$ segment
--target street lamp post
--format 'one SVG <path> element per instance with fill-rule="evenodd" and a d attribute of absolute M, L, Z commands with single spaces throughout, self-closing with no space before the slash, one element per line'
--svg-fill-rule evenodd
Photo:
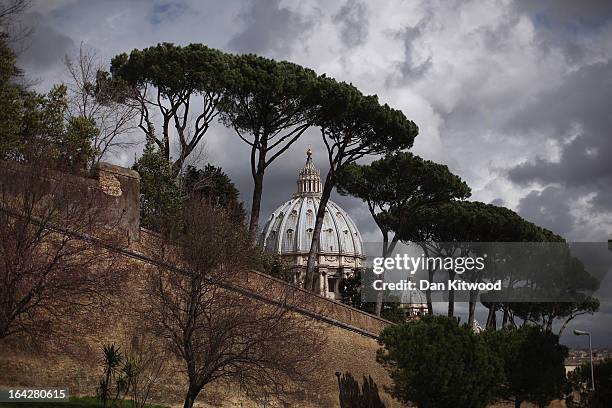
<path fill-rule="evenodd" d="M 584 331 L 580 330 L 574 330 L 574 334 L 578 336 L 588 336 L 589 340 L 590 362 L 591 373 L 592 387 L 592 391 L 595 391 L 594 375 L 593 360 L 592 348 L 591 333 L 589 332 Z"/>

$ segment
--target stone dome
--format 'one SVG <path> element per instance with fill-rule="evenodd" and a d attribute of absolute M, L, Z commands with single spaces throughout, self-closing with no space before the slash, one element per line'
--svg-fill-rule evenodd
<path fill-rule="evenodd" d="M 417 319 L 424 315 L 428 313 L 427 299 L 425 293 L 420 290 L 415 288 L 411 290 L 409 289 L 403 291 L 401 298 L 399 307 L 404 311 L 406 320 L 410 320 Z"/>
<path fill-rule="evenodd" d="M 418 289 L 408 290 L 403 291 L 400 304 L 405 305 L 427 305 L 427 301 L 425 293 Z"/>
<path fill-rule="evenodd" d="M 286 202 L 274 211 L 267 221 L 260 238 L 260 243 L 266 250 L 286 254 L 309 253 L 318 209 L 320 202 L 320 197 L 312 197 L 298 196 Z M 328 201 L 320 236 L 320 253 L 363 257 L 362 240 L 358 230 L 354 223 L 345 211 L 332 201 Z"/>
<path fill-rule="evenodd" d="M 316 169 L 312 161 L 312 152 L 308 148 L 306 164 L 298 171 L 297 190 L 292 199 L 286 202 L 272 212 L 263 229 L 258 243 L 268 251 L 284 254 L 308 254 L 310 247 L 322 190 L 320 171 Z M 329 200 L 327 204 L 320 237 L 320 247 L 319 254 L 349 257 L 364 258 L 363 247 L 361 236 L 355 224 L 348 214 L 337 204 Z"/>

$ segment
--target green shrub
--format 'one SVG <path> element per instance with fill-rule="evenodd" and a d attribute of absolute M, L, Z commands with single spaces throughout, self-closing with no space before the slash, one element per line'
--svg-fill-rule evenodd
<path fill-rule="evenodd" d="M 485 408 L 495 397 L 494 391 L 501 378 L 502 365 L 496 355 L 492 354 L 483 339 L 466 326 L 460 326 L 456 319 L 440 316 L 424 316 L 421 320 L 387 327 L 381 333 L 379 341 L 383 348 L 379 350 L 377 359 L 387 367 L 393 381 L 393 394 L 402 401 L 415 403 L 421 408 Z"/>

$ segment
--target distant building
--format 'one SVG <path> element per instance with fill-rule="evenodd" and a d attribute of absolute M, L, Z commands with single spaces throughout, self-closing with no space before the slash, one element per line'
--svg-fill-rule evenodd
<path fill-rule="evenodd" d="M 589 363 L 590 359 L 590 354 L 588 349 L 570 349 L 569 354 L 565 361 L 566 374 L 574 370 L 578 367 L 585 364 Z M 606 359 L 612 359 L 612 349 L 597 348 L 593 348 L 593 358 L 594 364 L 599 363 Z"/>
<path fill-rule="evenodd" d="M 411 290 L 406 290 L 402 293 L 401 302 L 399 307 L 404 313 L 406 321 L 417 320 L 428 313 L 428 308 L 427 304 L 426 295 L 421 291 L 417 289 Z"/>
<path fill-rule="evenodd" d="M 303 285 L 306 266 L 322 192 L 322 184 L 319 170 L 314 165 L 312 159 L 312 151 L 308 148 L 305 166 L 298 171 L 297 190 L 292 199 L 279 206 L 269 217 L 259 238 L 259 244 L 268 251 L 279 253 L 289 259 L 295 270 L 295 282 Z M 320 244 L 316 262 L 317 277 L 320 294 L 332 299 L 341 300 L 339 289 L 340 280 L 353 274 L 362 268 L 362 263 L 365 257 L 361 235 L 352 219 L 339 205 L 329 200 L 326 206 L 326 210 L 320 235 Z"/>

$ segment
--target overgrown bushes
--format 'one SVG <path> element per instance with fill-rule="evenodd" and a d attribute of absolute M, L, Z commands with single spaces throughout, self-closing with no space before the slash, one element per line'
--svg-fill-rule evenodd
<path fill-rule="evenodd" d="M 568 406 L 577 408 L 580 407 L 603 408 L 612 406 L 612 358 L 608 358 L 601 362 L 593 365 L 593 372 L 595 379 L 595 391 L 591 392 L 591 369 L 589 363 L 582 365 L 568 375 L 572 391 L 573 391 L 581 397 L 576 402 L 573 397 L 568 402 Z"/>
<path fill-rule="evenodd" d="M 383 348 L 379 351 L 378 360 L 387 367 L 394 382 L 393 394 L 401 400 L 414 402 L 421 408 L 466 407 L 484 407 L 497 400 L 512 400 L 518 408 L 522 401 L 530 401 L 543 407 L 552 400 L 563 396 L 565 381 L 564 360 L 567 355 L 567 348 L 559 344 L 557 336 L 535 327 L 528 326 L 517 329 L 507 329 L 476 334 L 466 325 L 460 325 L 457 319 L 439 316 L 426 316 L 418 321 L 387 327 L 382 333 L 379 340 Z"/>

